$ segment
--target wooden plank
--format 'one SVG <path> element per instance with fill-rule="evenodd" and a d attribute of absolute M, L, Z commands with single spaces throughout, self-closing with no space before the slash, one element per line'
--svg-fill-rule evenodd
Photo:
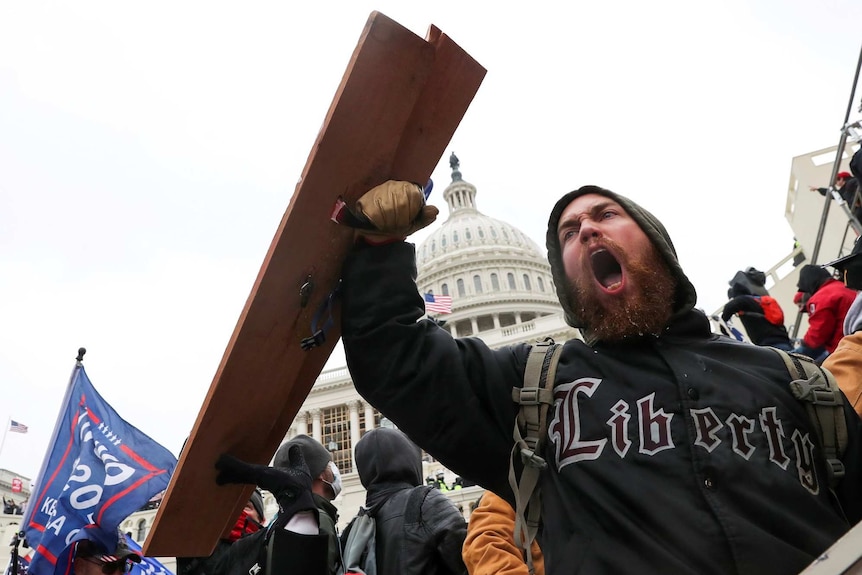
<path fill-rule="evenodd" d="M 229 452 L 249 462 L 267 463 L 275 452 L 340 336 L 339 309 L 333 309 L 334 326 L 328 331 L 326 343 L 308 351 L 301 350 L 300 341 L 311 334 L 312 317 L 338 282 L 341 267 L 352 241 L 352 231 L 329 221 L 330 212 L 339 195 L 351 204 L 367 189 L 392 178 L 425 182 L 437 164 L 485 75 L 485 69 L 433 25 L 424 40 L 376 11 L 369 18 L 309 156 L 296 189 L 273 240 L 203 404 L 143 549 L 147 556 L 204 556 L 211 553 L 219 537 L 230 528 L 250 494 L 251 487 L 216 485 L 213 465 L 220 453 Z M 315 286 L 306 306 L 301 306 L 300 287 L 310 278 Z"/>
<path fill-rule="evenodd" d="M 799 575 L 862 575 L 862 522 L 851 529 L 805 569 Z"/>

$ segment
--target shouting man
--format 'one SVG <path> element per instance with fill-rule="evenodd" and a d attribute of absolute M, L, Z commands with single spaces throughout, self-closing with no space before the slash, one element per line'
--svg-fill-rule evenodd
<path fill-rule="evenodd" d="M 542 528 L 539 535 L 547 573 L 597 573 L 786 574 L 800 571 L 860 519 L 859 421 L 849 406 L 845 409 L 850 438 L 837 500 L 830 494 L 826 464 L 804 405 L 790 394 L 788 370 L 776 352 L 712 334 L 706 316 L 695 308 L 696 292 L 680 265 L 666 229 L 655 217 L 629 199 L 597 186 L 586 186 L 565 195 L 552 210 L 547 235 L 548 258 L 567 323 L 581 329 L 585 339 L 565 342 L 556 373 L 553 404 L 548 415 L 547 468 L 542 476 Z M 377 227 L 373 234 L 363 232 L 343 271 L 343 334 L 348 366 L 358 391 L 419 445 L 458 474 L 514 501 L 507 477 L 517 405 L 512 401 L 512 389 L 522 386 L 529 347 L 526 343 L 492 350 L 477 338 L 454 339 L 436 323 L 421 320 L 424 300 L 417 292 L 414 248 L 403 238 L 433 220 L 436 210 L 422 204 L 420 187 L 402 182 L 388 182 L 365 193 L 356 209 Z"/>

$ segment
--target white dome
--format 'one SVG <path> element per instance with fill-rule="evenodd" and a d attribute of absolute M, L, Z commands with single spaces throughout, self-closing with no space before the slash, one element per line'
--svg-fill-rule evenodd
<path fill-rule="evenodd" d="M 550 267 L 545 256 L 536 243 L 513 225 L 482 214 L 475 206 L 476 187 L 462 179 L 457 158 L 453 154 L 449 161 L 453 169 L 451 183 L 442 193 L 449 210 L 449 218 L 417 247 L 417 285 L 422 293 L 452 297 L 452 314 L 431 314 L 446 322 L 448 328 L 458 335 L 488 334 L 495 331 L 510 336 L 514 331 L 534 329 L 537 321 L 553 320 L 561 324 L 562 314 L 553 284 Z"/>
<path fill-rule="evenodd" d="M 515 227 L 507 223 L 474 211 L 470 213 L 453 213 L 442 226 L 426 238 L 417 248 L 417 267 L 422 268 L 434 264 L 436 259 L 449 258 L 457 252 L 472 248 L 497 254 L 503 251 L 512 255 L 520 254 L 524 258 L 544 262 L 546 258 L 536 243 Z"/>

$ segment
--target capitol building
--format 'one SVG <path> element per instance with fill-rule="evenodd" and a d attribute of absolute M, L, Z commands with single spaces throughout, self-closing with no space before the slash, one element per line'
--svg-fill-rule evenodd
<path fill-rule="evenodd" d="M 477 337 L 493 348 L 552 337 L 557 343 L 579 336 L 578 332 L 566 324 L 560 307 L 544 250 L 513 225 L 483 214 L 477 207 L 477 187 L 463 179 L 458 159 L 454 154 L 450 157 L 451 181 L 442 194 L 448 208 L 448 218 L 417 246 L 418 292 L 452 297 L 452 313 L 430 315 L 455 337 Z M 339 526 L 343 529 L 366 499 L 353 460 L 353 447 L 367 430 L 392 424 L 355 391 L 347 367 L 322 372 L 289 429 L 286 440 L 300 433 L 312 436 L 329 449 L 341 473 L 344 486 L 342 493 L 334 502 L 339 509 Z M 467 519 L 482 490 L 478 485 L 446 492 Z M 425 477 L 432 477 L 442 470 L 447 484 L 452 485 L 457 477 L 426 454 L 423 465 Z"/>
<path fill-rule="evenodd" d="M 544 250 L 513 225 L 481 213 L 477 203 L 477 187 L 463 179 L 458 158 L 450 156 L 451 181 L 442 194 L 448 209 L 448 218 L 417 246 L 418 292 L 452 297 L 451 313 L 428 315 L 455 337 L 477 337 L 493 348 L 550 337 L 560 343 L 580 335 L 565 323 Z M 301 433 L 314 437 L 330 451 L 342 474 L 343 490 L 334 503 L 339 510 L 339 527 L 343 529 L 366 500 L 354 463 L 352 450 L 363 434 L 375 427 L 393 425 L 355 391 L 346 366 L 322 372 L 289 428 L 285 441 Z M 856 236 L 856 224 L 841 201 L 829 214 L 822 238 L 817 233 L 825 198 L 808 191 L 809 186 L 828 180 L 837 149 L 828 147 L 793 158 L 784 214 L 798 241 L 793 251 L 767 271 L 767 286 L 785 310 L 792 310 L 799 269 L 814 245 L 822 241 L 823 262 L 848 253 Z M 0 470 L 0 494 L 11 503 L 22 504 L 29 496 L 29 480 L 6 470 Z M 120 526 L 142 544 L 152 526 L 157 510 L 153 508 L 131 514 Z M 483 488 L 468 485 L 445 492 L 467 520 Z M 423 475 L 432 478 L 442 471 L 447 485 L 453 485 L 457 477 L 427 454 L 423 458 Z M 0 513 L 0 537 L 7 543 L 19 528 L 21 515 Z M 278 506 L 270 494 L 265 495 L 266 517 L 274 517 Z M 843 168 L 860 145 L 857 141 L 837 159 Z M 7 565 L 10 548 L 1 546 L 0 563 Z M 175 569 L 175 558 L 160 558 L 169 569 Z M 808 326 L 804 318 L 796 325 L 804 330 Z"/>
<path fill-rule="evenodd" d="M 579 336 L 578 332 L 566 324 L 560 307 L 544 250 L 513 225 L 483 214 L 477 206 L 477 187 L 462 178 L 458 157 L 450 156 L 451 181 L 442 194 L 448 208 L 448 218 L 417 246 L 418 288 L 421 293 L 450 296 L 452 300 L 451 314 L 428 314 L 455 337 L 477 337 L 493 348 L 552 337 L 558 343 Z M 353 460 L 353 447 L 366 432 L 376 427 L 393 425 L 356 392 L 346 367 L 322 371 L 289 429 L 285 441 L 299 434 L 311 435 L 329 449 L 342 475 L 343 491 L 334 502 L 339 511 L 339 528 L 343 530 L 365 502 L 365 491 L 360 482 Z M 155 508 L 132 513 L 119 527 L 141 544 L 145 540 L 157 512 Z M 444 492 L 467 518 L 483 490 L 474 485 Z M 452 485 L 457 477 L 426 454 L 423 464 L 424 476 L 434 477 L 443 470 L 446 483 Z M 18 528 L 21 516 L 1 515 L 0 536 L 7 542 Z M 265 493 L 266 517 L 271 518 L 276 514 L 277 504 L 271 494 Z M 4 546 L 0 551 L 0 562 L 6 566 L 9 550 Z M 175 558 L 160 558 L 168 569 L 175 569 Z M 30 493 L 14 493 L 15 500 L 24 501 Z M 11 496 L 0 480 L 0 490 Z"/>

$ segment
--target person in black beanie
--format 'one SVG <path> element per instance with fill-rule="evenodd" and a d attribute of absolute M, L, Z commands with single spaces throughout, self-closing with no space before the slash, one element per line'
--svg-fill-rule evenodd
<path fill-rule="evenodd" d="M 288 463 L 288 453 L 293 446 L 300 446 L 312 479 L 312 497 L 319 512 L 319 529 L 328 536 L 328 550 L 327 554 L 330 571 L 333 575 L 339 572 L 341 565 L 341 552 L 337 528 L 338 516 L 337 508 L 330 502 L 339 495 L 341 488 L 340 471 L 332 460 L 330 452 L 318 441 L 304 434 L 300 434 L 283 444 L 276 453 L 273 460 L 273 466 L 277 468 L 285 467 Z"/>
<path fill-rule="evenodd" d="M 696 291 L 682 269 L 670 236 L 658 218 L 630 199 L 599 186 L 584 186 L 564 195 L 551 210 L 545 242 L 555 287 L 567 324 L 580 329 L 584 340 L 569 339 L 562 347 L 549 394 L 521 393 L 531 344 L 522 343 L 492 348 L 478 338 L 457 338 L 424 317 L 424 299 L 417 290 L 415 251 L 405 237 L 433 221 L 437 211 L 424 203 L 421 185 L 388 181 L 365 192 L 353 209 L 375 229 L 357 230 L 356 244 L 342 268 L 342 335 L 348 368 L 357 391 L 418 445 L 453 472 L 496 493 L 516 508 L 518 499 L 509 480 L 521 471 L 521 464 L 542 470 L 539 538 L 548 575 L 567 573 L 670 573 L 780 575 L 802 571 L 862 517 L 862 437 L 859 418 L 848 404 L 838 402 L 850 439 L 843 458 L 844 474 L 832 492 L 827 462 L 805 404 L 792 395 L 788 369 L 777 351 L 712 334 L 708 318 L 696 308 Z M 548 405 L 545 448 L 535 454 L 512 438 L 520 408 L 513 398 L 523 395 Z"/>
<path fill-rule="evenodd" d="M 292 573 L 299 573 L 311 575 L 329 575 L 330 569 L 327 561 L 328 535 L 320 530 L 318 512 L 312 494 L 312 477 L 300 446 L 294 444 L 287 451 L 280 467 L 273 467 L 245 462 L 229 454 L 221 455 L 215 465 L 218 472 L 216 479 L 218 484 L 252 484 L 270 492 L 275 496 L 279 506 L 278 516 L 264 528 L 234 542 L 220 559 L 213 570 L 213 575 L 245 575 L 251 573 L 265 575 L 282 575 Z"/>
<path fill-rule="evenodd" d="M 797 287 L 802 300 L 806 301 L 804 311 L 808 314 L 808 328 L 800 343 L 794 351 L 809 356 L 821 363 L 836 348 L 843 335 L 843 323 L 846 315 L 856 296 L 856 292 L 846 287 L 842 282 L 835 280 L 829 272 L 819 265 L 807 264 L 800 271 Z M 804 294 L 809 294 L 807 300 Z"/>

